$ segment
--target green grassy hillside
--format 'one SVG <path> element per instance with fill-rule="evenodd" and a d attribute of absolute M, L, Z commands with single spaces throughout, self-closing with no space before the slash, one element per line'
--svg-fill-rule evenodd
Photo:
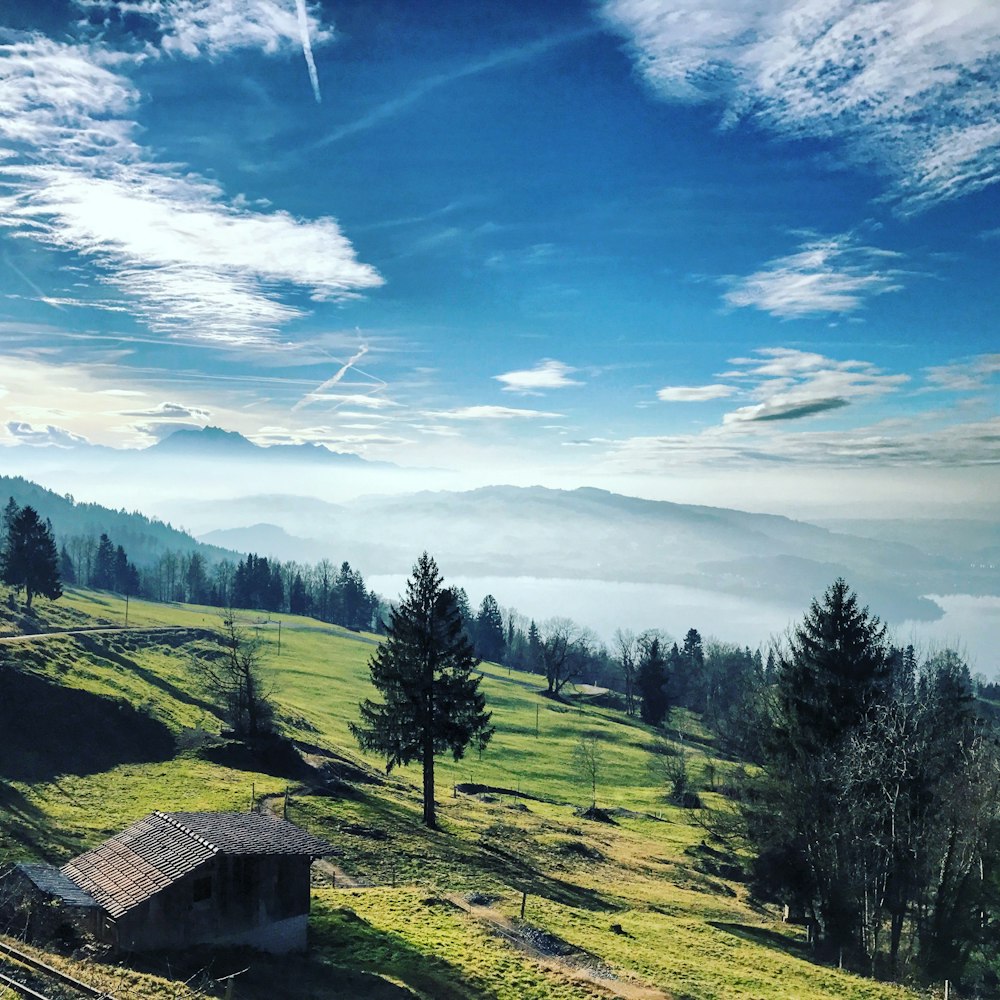
<path fill-rule="evenodd" d="M 341 854 L 318 872 L 313 911 L 313 948 L 308 959 L 283 964 L 252 957 L 253 974 L 240 979 L 237 996 L 274 996 L 277 976 L 287 997 L 406 995 L 401 988 L 432 998 L 569 998 L 596 996 L 724 998 L 905 998 L 906 992 L 812 963 L 799 933 L 751 901 L 721 843 L 713 842 L 697 813 L 669 805 L 649 765 L 657 734 L 623 715 L 580 698 L 561 705 L 541 696 L 537 677 L 486 664 L 484 686 L 498 733 L 483 756 L 439 762 L 440 831 L 421 827 L 417 767 L 385 777 L 379 761 L 359 754 L 347 730 L 363 697 L 372 694 L 365 664 L 377 639 L 304 618 L 244 616 L 267 639 L 267 661 L 283 728 L 298 744 L 306 762 L 256 756 L 218 736 L 223 727 L 199 680 L 199 660 L 212 646 L 217 610 L 133 602 L 129 606 L 129 626 L 178 628 L 176 632 L 95 632 L 0 644 L 0 720 L 6 733 L 0 753 L 0 856 L 61 861 L 151 810 L 248 809 L 253 795 L 280 809 L 290 788 L 289 818 L 327 838 Z M 125 604 L 108 596 L 72 590 L 57 604 L 40 602 L 37 618 L 23 619 L 0 602 L 0 634 L 123 624 Z M 690 717 L 674 719 L 672 749 L 687 754 L 698 792 L 709 807 L 720 803 L 712 787 L 734 765 L 711 757 L 711 740 Z M 583 819 L 573 810 L 590 802 L 590 790 L 573 770 L 572 749 L 582 734 L 597 734 L 606 752 L 596 797 L 615 823 Z M 462 782 L 509 790 L 473 797 L 454 790 Z"/>

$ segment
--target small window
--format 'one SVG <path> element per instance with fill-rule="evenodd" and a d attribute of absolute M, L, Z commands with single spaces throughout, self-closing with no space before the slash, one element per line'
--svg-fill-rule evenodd
<path fill-rule="evenodd" d="M 196 879 L 193 884 L 193 903 L 203 902 L 210 899 L 212 894 L 212 880 L 210 876 Z"/>

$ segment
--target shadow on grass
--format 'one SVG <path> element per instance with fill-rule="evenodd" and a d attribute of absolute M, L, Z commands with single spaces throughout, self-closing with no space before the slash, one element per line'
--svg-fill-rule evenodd
<path fill-rule="evenodd" d="M 267 774 L 276 777 L 288 779 L 304 779 L 310 776 L 310 769 L 296 751 L 292 742 L 281 737 L 274 736 L 269 738 L 261 738 L 251 742 L 232 740 L 201 748 L 197 753 L 201 758 L 230 769 Z"/>
<path fill-rule="evenodd" d="M 335 967 L 317 957 L 314 947 L 308 955 L 271 955 L 244 948 L 198 946 L 181 952 L 132 955 L 129 964 L 133 970 L 185 983 L 209 996 L 224 994 L 227 977 L 236 974 L 233 980 L 233 996 L 239 1000 L 271 1000 L 277 996 L 285 1000 L 309 1000 L 321 996 L 333 996 L 341 1000 L 413 1000 L 415 993 L 382 978 L 376 971 L 365 971 L 366 962 L 352 961 L 349 967 Z"/>
<path fill-rule="evenodd" d="M 68 856 L 78 853 L 84 847 L 80 841 L 60 833 L 53 826 L 50 818 L 17 789 L 0 780 L 0 830 L 6 838 L 22 846 L 32 854 L 52 863 L 60 862 Z"/>
<path fill-rule="evenodd" d="M 133 673 L 151 686 L 158 689 L 171 698 L 184 704 L 201 709 L 212 715 L 219 715 L 218 707 L 214 704 L 196 696 L 172 683 L 130 658 L 111 648 L 105 640 L 82 634 L 72 637 L 80 647 L 96 656 L 115 664 Z"/>
<path fill-rule="evenodd" d="M 744 940 L 765 946 L 818 965 L 823 964 L 806 942 L 797 940 L 779 932 L 767 928 L 733 922 L 715 921 L 707 921 L 709 925 L 716 929 L 724 931 Z"/>
<path fill-rule="evenodd" d="M 417 949 L 399 935 L 378 930 L 349 908 L 315 910 L 310 922 L 313 951 L 337 966 L 358 968 L 387 975 L 402 981 L 422 995 L 440 1000 L 492 1000 L 496 995 L 484 985 L 471 980 L 466 973 L 440 958 Z"/>
<path fill-rule="evenodd" d="M 102 697 L 89 692 L 52 683 L 38 676 L 13 670 L 2 670 L 0 677 L 0 778 L 30 782 L 47 781 L 60 774 L 86 775 L 106 771 L 122 763 L 143 763 L 171 759 L 175 750 L 175 741 L 169 729 L 162 723 L 122 700 Z"/>
<path fill-rule="evenodd" d="M 381 795 L 355 789 L 352 800 L 363 807 L 365 836 L 355 833 L 356 823 L 349 828 L 318 806 L 320 812 L 312 812 L 318 834 L 327 838 L 343 852 L 343 865 L 350 874 L 361 876 L 366 884 L 392 884 L 446 885 L 451 891 L 474 885 L 485 876 L 516 890 L 569 906 L 596 912 L 615 912 L 621 908 L 597 891 L 547 873 L 524 851 L 517 851 L 505 832 L 465 839 L 444 816 L 439 818 L 440 828 L 431 832 L 421 824 L 417 807 L 410 809 Z M 294 821 L 300 806 L 294 806 L 288 817 Z M 376 850 L 369 841 L 383 845 Z"/>

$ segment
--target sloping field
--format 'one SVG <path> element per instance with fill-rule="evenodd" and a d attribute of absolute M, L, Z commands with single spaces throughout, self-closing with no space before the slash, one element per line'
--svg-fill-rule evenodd
<path fill-rule="evenodd" d="M 267 642 L 267 666 L 283 726 L 303 755 L 254 753 L 219 736 L 223 727 L 199 674 L 219 619 L 217 609 L 129 602 L 129 631 L 40 636 L 27 642 L 0 642 L 0 713 L 7 722 L 0 757 L 0 855 L 61 861 L 151 810 L 244 809 L 262 801 L 287 816 L 333 842 L 341 855 L 317 867 L 310 957 L 281 961 L 242 954 L 203 960 L 252 970 L 237 981 L 236 996 L 497 998 L 668 997 L 710 998 L 841 997 L 874 1000 L 911 994 L 813 963 L 799 933 L 750 900 L 726 845 L 713 840 L 698 811 L 669 806 L 651 764 L 658 734 L 613 710 L 591 706 L 584 697 L 562 705 L 540 695 L 537 677 L 486 664 L 484 686 L 498 732 L 484 756 L 438 762 L 439 831 L 422 828 L 416 767 L 385 776 L 380 762 L 359 753 L 347 729 L 361 699 L 372 694 L 365 665 L 377 638 L 293 616 L 242 616 Z M 124 626 L 125 603 L 106 595 L 74 590 L 54 606 L 41 602 L 31 629 L 71 631 L 87 625 Z M 698 792 L 709 808 L 723 803 L 713 788 L 735 764 L 711 758 L 711 739 L 689 717 L 675 719 L 668 751 L 686 755 Z M 598 822 L 576 814 L 591 796 L 573 765 L 573 747 L 582 735 L 596 735 L 604 751 L 596 798 L 613 822 Z M 22 632 L 26 621 L 1 604 L 0 634 Z M 464 794 L 461 785 L 486 786 L 486 794 Z M 153 968 L 180 977 L 177 963 Z"/>

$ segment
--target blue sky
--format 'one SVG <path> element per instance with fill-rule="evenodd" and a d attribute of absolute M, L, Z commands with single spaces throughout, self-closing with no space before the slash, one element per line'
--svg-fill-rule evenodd
<path fill-rule="evenodd" d="M 145 447 L 178 427 L 219 425 L 265 444 L 310 441 L 407 466 L 452 470 L 451 482 L 590 483 L 631 493 L 763 507 L 770 497 L 892 499 L 907 491 L 957 503 L 995 498 L 1000 458 L 997 260 L 1000 249 L 1000 10 L 992 0 L 837 2 L 826 0 L 622 0 L 496 4 L 250 0 L 28 1 L 0 9 L 0 444 L 12 448 Z"/>

